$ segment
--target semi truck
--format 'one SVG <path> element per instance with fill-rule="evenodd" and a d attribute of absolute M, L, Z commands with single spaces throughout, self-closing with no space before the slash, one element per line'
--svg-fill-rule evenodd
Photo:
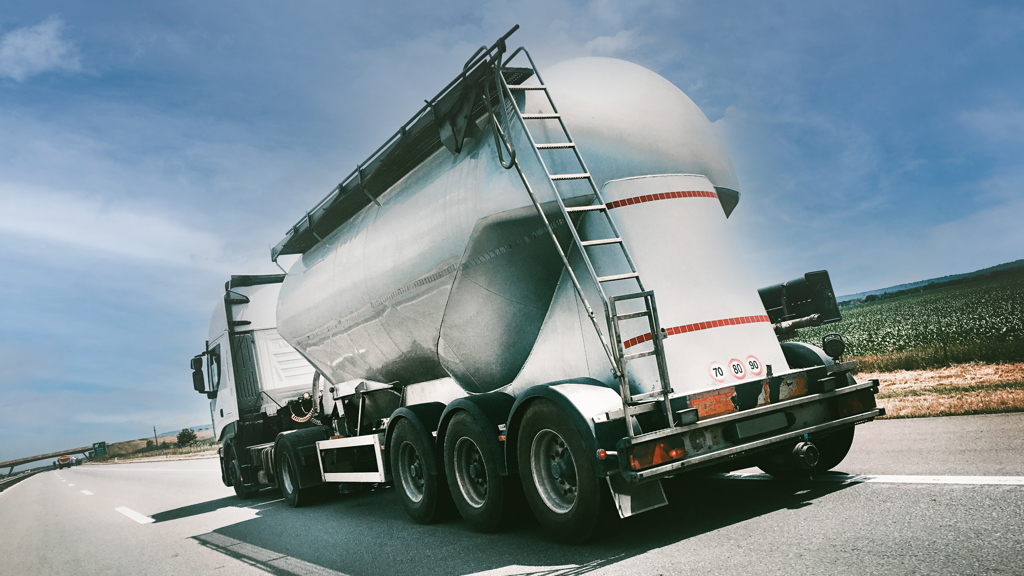
<path fill-rule="evenodd" d="M 290 506 L 301 506 L 331 492 L 371 484 L 392 486 L 413 521 L 431 523 L 453 507 L 476 531 L 493 531 L 503 526 L 518 499 L 524 499 L 543 529 L 559 540 L 583 542 L 598 528 L 602 501 L 626 518 L 667 504 L 662 480 L 690 473 L 757 467 L 781 479 L 822 473 L 838 465 L 852 445 L 855 426 L 885 414 L 875 403 L 878 381 L 857 382 L 840 334 L 830 333 L 818 347 L 791 340 L 800 328 L 838 322 L 841 316 L 826 270 L 758 290 L 751 282 L 729 218 L 741 197 L 731 158 L 704 114 L 679 88 L 647 68 L 619 60 L 595 57 L 566 61 L 540 72 L 525 48 L 505 49 L 514 28 L 493 45 L 481 47 L 447 86 L 300 219 L 270 253 L 284 274 L 231 277 L 215 310 L 206 347 L 192 359 L 194 389 L 208 396 L 225 482 L 243 499 L 266 487 L 279 489 Z M 285 271 L 282 256 L 295 260 Z"/>

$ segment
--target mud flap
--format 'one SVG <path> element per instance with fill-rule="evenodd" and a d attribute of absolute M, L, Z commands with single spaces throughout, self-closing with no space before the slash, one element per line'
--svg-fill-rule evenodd
<path fill-rule="evenodd" d="M 663 506 L 668 503 L 660 480 L 653 481 L 638 485 L 632 485 L 627 482 L 618 474 L 610 474 L 607 479 L 611 494 L 621 519 Z"/>

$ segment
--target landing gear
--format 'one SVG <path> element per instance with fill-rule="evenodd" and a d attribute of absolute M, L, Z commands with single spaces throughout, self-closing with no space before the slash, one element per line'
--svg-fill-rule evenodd
<path fill-rule="evenodd" d="M 449 503 L 449 494 L 444 485 L 444 478 L 430 473 L 427 468 L 428 460 L 434 458 L 434 453 L 428 441 L 410 421 L 404 419 L 397 424 L 391 441 L 390 450 L 391 467 L 396 487 L 405 510 L 414 521 L 423 524 L 435 522 L 442 516 Z"/>
<path fill-rule="evenodd" d="M 581 436 L 564 411 L 552 402 L 541 398 L 530 406 L 522 421 L 517 449 L 518 463 L 526 500 L 542 527 L 555 538 L 567 542 L 583 542 L 591 536 L 598 524 L 601 500 L 601 485 Z"/>
<path fill-rule="evenodd" d="M 457 509 L 470 526 L 479 532 L 493 532 L 499 528 L 505 515 L 505 479 L 499 472 L 497 462 L 499 455 L 495 454 L 486 431 L 469 412 L 460 412 L 453 417 L 445 435 L 445 468 L 451 495 Z"/>

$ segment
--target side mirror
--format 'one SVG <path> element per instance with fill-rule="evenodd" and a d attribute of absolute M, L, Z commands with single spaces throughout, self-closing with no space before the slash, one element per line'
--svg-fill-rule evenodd
<path fill-rule="evenodd" d="M 202 393 L 206 392 L 206 388 L 204 379 L 203 374 L 201 370 L 194 370 L 192 374 L 194 388 L 197 392 Z"/>
<path fill-rule="evenodd" d="M 201 356 L 196 356 L 191 359 L 190 363 L 192 371 L 198 371 L 202 369 L 203 363 Z"/>

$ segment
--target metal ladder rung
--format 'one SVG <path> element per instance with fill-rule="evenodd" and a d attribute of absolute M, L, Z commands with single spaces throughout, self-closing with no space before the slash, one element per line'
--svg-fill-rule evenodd
<path fill-rule="evenodd" d="M 529 86 L 517 85 L 510 85 L 507 87 L 511 90 L 546 90 L 546 85 L 538 85 L 540 86 L 534 85 Z"/>
<path fill-rule="evenodd" d="M 656 390 L 649 392 L 640 394 L 632 396 L 631 400 L 638 402 L 649 400 L 648 399 L 657 397 L 659 400 L 662 399 L 665 393 L 663 390 Z"/>
<path fill-rule="evenodd" d="M 623 356 L 623 361 L 629 361 L 640 358 L 650 356 L 652 356 L 657 352 L 653 349 L 649 351 L 631 354 L 627 354 Z"/>
<path fill-rule="evenodd" d="M 581 241 L 581 243 L 584 247 L 593 246 L 613 244 L 622 242 L 622 238 L 609 238 L 605 239 L 602 239 L 585 241 Z"/>
<path fill-rule="evenodd" d="M 596 204 L 598 205 L 593 205 L 574 207 L 566 207 L 566 211 L 569 213 L 585 212 L 592 211 L 600 211 L 607 210 L 606 205 L 602 204 Z"/>
<path fill-rule="evenodd" d="M 571 142 L 564 143 L 550 143 L 536 144 L 536 148 L 539 150 L 560 149 L 570 149 L 575 147 L 575 143 Z"/>
<path fill-rule="evenodd" d="M 614 318 L 619 321 L 624 320 L 633 319 L 643 317 L 648 317 L 651 315 L 650 311 L 646 310 L 645 311 L 625 314 L 615 316 Z"/>
<path fill-rule="evenodd" d="M 525 120 L 532 120 L 555 119 L 559 119 L 561 115 L 552 113 L 541 113 L 539 114 L 521 114 L 520 116 Z"/>
<path fill-rule="evenodd" d="M 567 174 L 551 175 L 550 177 L 552 181 L 574 180 L 586 179 L 590 178 L 590 173 L 579 173 L 577 174 Z"/>
<path fill-rule="evenodd" d="M 597 277 L 598 281 L 602 283 L 620 280 L 630 279 L 639 277 L 638 273 L 632 272 L 634 273 L 629 273 L 613 275 L 609 276 Z"/>

